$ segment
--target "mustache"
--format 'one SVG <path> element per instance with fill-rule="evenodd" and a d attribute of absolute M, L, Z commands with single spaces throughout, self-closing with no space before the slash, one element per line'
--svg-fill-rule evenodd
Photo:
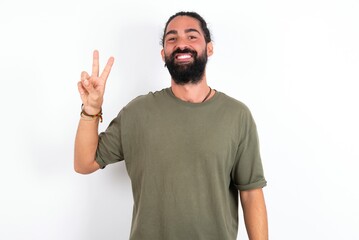
<path fill-rule="evenodd" d="M 188 53 L 192 54 L 192 55 L 195 59 L 197 55 L 197 52 L 193 50 L 186 48 L 182 49 L 178 48 L 177 49 L 173 51 L 171 55 L 170 55 L 168 59 L 172 61 L 174 60 L 176 54 L 181 53 Z M 167 67 L 167 65 L 165 62 L 164 67 Z"/>
<path fill-rule="evenodd" d="M 195 57 L 197 56 L 197 52 L 193 50 L 187 48 L 181 49 L 177 48 L 176 50 L 172 52 L 171 56 L 172 60 L 174 58 L 176 54 L 183 53 L 189 53 L 193 55 Z"/>

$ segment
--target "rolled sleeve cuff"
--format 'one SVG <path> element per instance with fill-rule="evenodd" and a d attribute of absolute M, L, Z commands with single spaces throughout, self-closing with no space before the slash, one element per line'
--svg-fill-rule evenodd
<path fill-rule="evenodd" d="M 264 179 L 261 180 L 253 183 L 252 183 L 245 185 L 239 185 L 235 184 L 235 185 L 239 191 L 243 191 L 250 190 L 254 189 L 261 188 L 265 187 L 267 185 L 267 181 Z"/>
<path fill-rule="evenodd" d="M 106 166 L 107 165 L 104 160 L 100 157 L 98 153 L 97 152 L 95 161 L 99 164 L 100 168 L 100 169 L 104 169 Z"/>

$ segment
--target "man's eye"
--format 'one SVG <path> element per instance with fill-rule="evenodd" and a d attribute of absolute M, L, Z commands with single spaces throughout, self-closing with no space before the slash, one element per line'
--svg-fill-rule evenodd
<path fill-rule="evenodd" d="M 173 38 L 168 38 L 167 41 L 172 42 L 176 40 L 176 38 L 172 37 Z"/>
<path fill-rule="evenodd" d="M 189 36 L 189 39 L 192 40 L 197 39 L 197 37 L 195 36 Z"/>

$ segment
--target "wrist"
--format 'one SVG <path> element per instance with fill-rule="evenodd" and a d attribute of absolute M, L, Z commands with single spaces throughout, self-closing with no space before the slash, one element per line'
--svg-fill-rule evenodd
<path fill-rule="evenodd" d="M 81 107 L 81 111 L 80 115 L 82 119 L 87 120 L 95 120 L 99 119 L 101 123 L 103 121 L 102 114 L 102 108 L 98 109 L 100 110 L 95 109 L 91 109 L 89 113 L 88 111 L 90 110 L 85 109 L 84 105 L 82 103 Z"/>
<path fill-rule="evenodd" d="M 95 107 L 87 106 L 83 104 L 81 106 L 81 111 L 87 113 L 89 115 L 95 115 L 101 112 L 102 112 L 102 108 L 100 107 Z"/>

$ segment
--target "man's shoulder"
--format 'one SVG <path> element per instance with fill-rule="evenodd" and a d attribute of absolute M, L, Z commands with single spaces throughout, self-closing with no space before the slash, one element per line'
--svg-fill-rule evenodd
<path fill-rule="evenodd" d="M 222 92 L 218 91 L 219 97 L 220 95 L 221 102 L 227 109 L 232 110 L 242 111 L 246 112 L 250 112 L 249 107 L 243 102 L 237 99 Z"/>
<path fill-rule="evenodd" d="M 165 98 L 166 98 L 167 94 L 167 90 L 166 88 L 161 90 L 155 91 L 150 91 L 150 92 L 146 94 L 140 95 L 136 97 L 127 104 L 124 108 L 124 109 L 129 110 L 133 110 L 147 108 L 153 105 L 157 102 L 159 102 Z"/>

